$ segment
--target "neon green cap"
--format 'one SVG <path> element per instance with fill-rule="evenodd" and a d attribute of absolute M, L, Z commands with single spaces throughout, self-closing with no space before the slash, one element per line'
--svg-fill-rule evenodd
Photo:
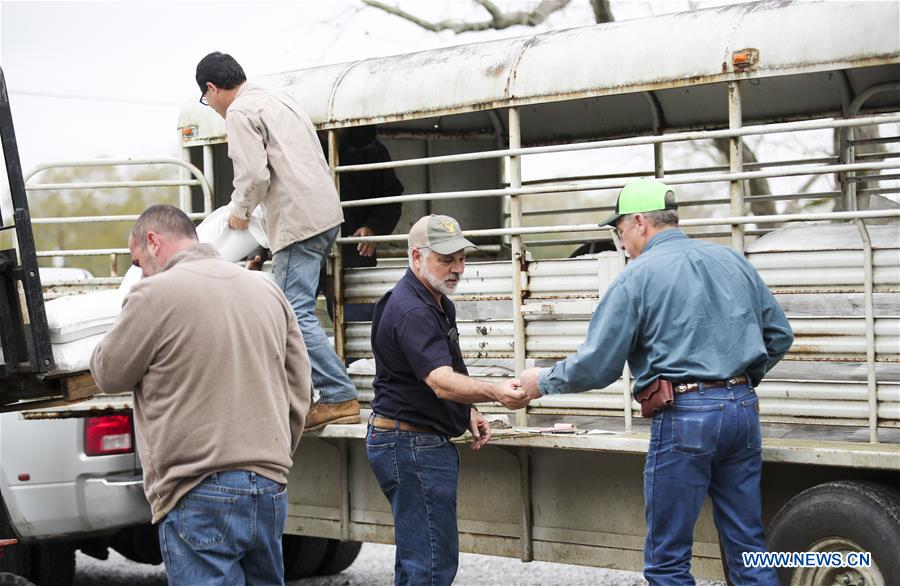
<path fill-rule="evenodd" d="M 655 180 L 643 179 L 628 184 L 619 193 L 614 215 L 600 224 L 601 226 L 614 225 L 623 216 L 636 213 L 667 210 L 678 210 L 674 191 L 664 183 Z"/>

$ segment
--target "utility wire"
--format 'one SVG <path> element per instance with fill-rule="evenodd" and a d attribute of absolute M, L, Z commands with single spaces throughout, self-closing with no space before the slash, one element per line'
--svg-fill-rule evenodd
<path fill-rule="evenodd" d="M 13 95 L 17 95 L 58 99 L 87 101 L 98 102 L 96 101 L 146 105 L 158 107 L 182 106 L 185 102 L 181 102 L 162 100 L 145 100 L 130 98 L 125 98 L 102 96 L 95 96 L 34 91 L 22 90 L 10 90 L 9 93 Z"/>

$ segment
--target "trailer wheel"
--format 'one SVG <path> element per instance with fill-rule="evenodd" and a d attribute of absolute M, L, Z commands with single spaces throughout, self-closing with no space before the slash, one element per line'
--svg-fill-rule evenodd
<path fill-rule="evenodd" d="M 328 546 L 322 562 L 315 572 L 315 575 L 322 576 L 326 576 L 336 574 L 341 572 L 347 568 L 354 562 L 358 555 L 362 546 L 362 542 L 352 541 L 342 541 L 334 539 L 328 539 Z"/>
<path fill-rule="evenodd" d="M 299 580 L 312 576 L 322 563 L 328 547 L 328 540 L 323 538 L 306 536 L 290 535 L 284 534 L 283 539 L 283 556 L 286 581 Z"/>
<path fill-rule="evenodd" d="M 4 572 L 0 572 L 0 585 L 17 586 L 35 586 L 34 584 L 23 577 L 15 574 Z"/>
<path fill-rule="evenodd" d="M 845 561 L 848 552 L 870 552 L 872 557 L 870 567 L 858 567 L 778 568 L 779 577 L 782 585 L 801 586 L 820 586 L 838 584 L 854 586 L 886 586 L 890 576 L 900 576 L 900 503 L 900 496 L 892 487 L 866 482 L 840 481 L 826 483 L 809 489 L 792 498 L 776 515 L 769 528 L 769 550 L 773 552 L 843 552 Z"/>

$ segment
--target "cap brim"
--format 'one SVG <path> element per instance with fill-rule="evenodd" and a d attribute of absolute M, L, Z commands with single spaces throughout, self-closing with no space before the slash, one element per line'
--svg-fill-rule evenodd
<path fill-rule="evenodd" d="M 608 226 L 615 227 L 616 222 L 624 215 L 622 214 L 615 214 L 599 224 L 599 226 Z"/>
<path fill-rule="evenodd" d="M 469 248 L 478 249 L 475 245 L 465 238 L 460 236 L 460 237 L 450 239 L 430 245 L 429 248 L 440 254 L 452 254 L 464 249 Z"/>

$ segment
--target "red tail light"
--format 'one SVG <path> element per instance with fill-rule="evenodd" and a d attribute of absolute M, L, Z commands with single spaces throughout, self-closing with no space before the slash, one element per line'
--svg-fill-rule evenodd
<path fill-rule="evenodd" d="M 133 452 L 133 446 L 132 419 L 130 415 L 112 415 L 87 418 L 85 426 L 85 433 L 84 450 L 86 455 L 95 456 L 128 453 Z"/>

